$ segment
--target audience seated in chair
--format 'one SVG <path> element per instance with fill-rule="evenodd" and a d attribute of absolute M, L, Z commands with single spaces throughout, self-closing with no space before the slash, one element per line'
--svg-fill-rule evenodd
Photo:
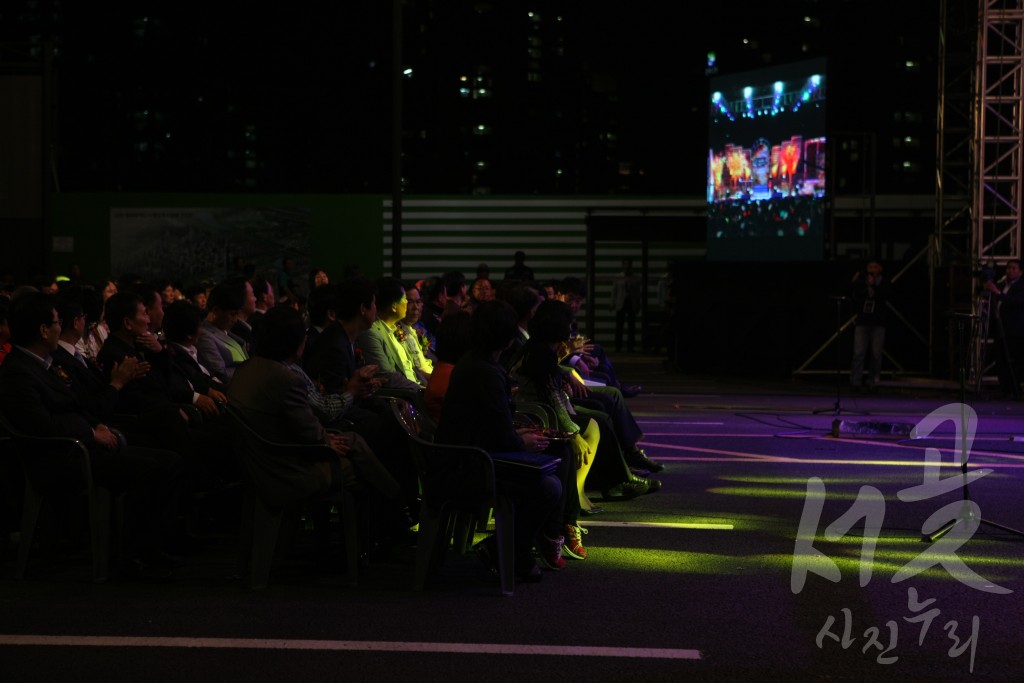
<path fill-rule="evenodd" d="M 455 366 L 445 398 L 435 441 L 448 444 L 475 446 L 490 452 L 527 451 L 542 451 L 550 446 L 547 439 L 531 429 L 517 430 L 513 422 L 510 385 L 507 373 L 497 360 L 516 334 L 517 316 L 506 302 L 492 301 L 481 305 L 472 316 L 472 347 Z M 546 475 L 528 482 L 499 479 L 498 487 L 515 500 L 515 571 L 520 578 L 530 581 L 540 580 L 541 574 L 530 552 L 535 545 L 549 568 L 562 568 L 565 562 L 561 557 L 563 521 L 562 517 L 563 493 L 559 476 Z M 447 482 L 454 490 L 460 486 L 458 463 L 454 463 Z M 494 557 L 493 541 L 487 540 L 478 550 L 485 556 Z"/>
<path fill-rule="evenodd" d="M 231 333 L 245 342 L 245 352 L 251 354 L 254 341 L 253 326 L 254 319 L 257 309 L 257 298 L 252 282 L 244 277 L 237 277 L 226 281 L 225 285 L 240 289 L 244 292 L 243 299 L 243 305 L 238 309 L 237 318 L 230 330 Z"/>
<path fill-rule="evenodd" d="M 192 402 L 204 416 L 211 418 L 217 417 L 221 412 L 219 406 L 226 401 L 226 384 L 200 362 L 197 349 L 195 345 L 199 337 L 203 317 L 200 309 L 187 300 L 178 300 L 166 309 L 164 319 L 164 332 L 171 370 L 184 378 L 192 392 Z"/>
<path fill-rule="evenodd" d="M 438 359 L 423 396 L 424 408 L 435 425 L 439 422 L 443 407 L 443 400 L 449 385 L 452 372 L 456 364 L 470 348 L 471 338 L 472 318 L 468 312 L 461 311 L 444 318 L 438 327 L 436 339 Z"/>
<path fill-rule="evenodd" d="M 557 349 L 569 337 L 572 315 L 567 305 L 557 301 L 546 301 L 540 304 L 530 322 L 530 338 L 524 346 L 521 359 L 511 371 L 520 388 L 516 397 L 541 403 L 555 416 L 554 428 L 564 433 L 572 434 L 571 467 L 567 468 L 570 477 L 562 483 L 565 490 L 564 531 L 566 539 L 565 552 L 571 557 L 582 560 L 588 555 L 581 538 L 582 530 L 577 521 L 581 503 L 592 509 L 584 491 L 584 483 L 595 457 L 601 434 L 597 422 L 591 418 L 578 416 L 568 397 L 565 375 L 558 364 Z"/>
<path fill-rule="evenodd" d="M 0 368 L 0 410 L 6 419 L 28 435 L 69 437 L 81 440 L 89 450 L 96 484 L 117 493 L 129 493 L 126 503 L 125 547 L 133 567 L 145 569 L 156 564 L 169 562 L 164 550 L 169 533 L 180 462 L 178 455 L 168 450 L 141 447 L 125 441 L 106 424 L 83 408 L 71 386 L 73 380 L 53 362 L 52 355 L 59 345 L 61 326 L 52 297 L 39 292 L 27 292 L 12 303 L 9 319 L 14 348 Z"/>
<path fill-rule="evenodd" d="M 186 384 L 190 393 L 190 403 L 201 415 L 202 419 L 191 421 L 189 433 L 195 450 L 185 456 L 186 465 L 190 465 L 194 488 L 200 491 L 238 482 L 240 477 L 231 454 L 232 445 L 231 430 L 224 418 L 224 407 L 227 401 L 227 388 L 222 381 L 199 362 L 195 343 L 200 333 L 202 314 L 196 306 L 187 300 L 179 300 L 169 306 L 164 314 L 164 330 L 170 375 L 175 379 L 175 384 Z"/>
<path fill-rule="evenodd" d="M 337 284 L 324 285 L 316 290 L 311 307 L 311 324 L 323 324 L 318 334 L 306 333 L 312 340 L 303 354 L 302 368 L 323 395 L 340 395 L 350 392 L 354 395 L 351 407 L 346 409 L 343 416 L 348 428 L 362 436 L 399 480 L 407 496 L 414 496 L 417 488 L 415 473 L 410 465 L 408 447 L 396 425 L 389 404 L 375 393 L 369 395 L 364 390 L 367 381 L 379 370 L 356 346 L 356 340 L 371 327 L 377 316 L 376 285 L 364 276 L 356 275 L 344 279 Z M 389 389 L 393 394 L 416 401 L 421 390 Z"/>
<path fill-rule="evenodd" d="M 395 278 L 386 277 L 377 281 L 376 319 L 369 328 L 360 334 L 356 343 L 362 353 L 367 364 L 377 365 L 381 372 L 388 373 L 385 387 L 390 390 L 400 390 L 413 396 L 423 388 L 412 361 L 403 343 L 396 335 L 399 322 L 407 315 L 407 299 L 405 289 L 401 282 Z"/>
<path fill-rule="evenodd" d="M 430 335 L 436 334 L 437 328 L 444 314 L 447 301 L 447 292 L 445 284 L 441 277 L 435 276 L 422 281 L 420 291 L 424 304 L 420 322 Z"/>
<path fill-rule="evenodd" d="M 574 320 L 572 338 L 567 345 L 566 364 L 576 370 L 582 377 L 620 389 L 626 398 L 634 396 L 642 389 L 638 386 L 623 386 L 620 381 L 604 349 L 600 344 L 584 338 L 580 331 L 578 321 Z M 587 299 L 587 288 L 582 279 L 574 277 L 566 277 L 558 282 L 554 299 L 567 303 L 575 317 L 580 309 Z"/>
<path fill-rule="evenodd" d="M 433 369 L 436 356 L 430 348 L 431 340 L 425 329 L 419 324 L 423 311 L 423 303 L 420 291 L 414 284 L 406 288 L 406 297 L 408 302 L 406 316 L 396 325 L 396 334 L 403 343 L 416 371 L 417 381 L 421 384 L 427 384 Z"/>
<path fill-rule="evenodd" d="M 68 384 L 77 397 L 81 406 L 99 419 L 109 422 L 115 420 L 120 408 L 120 392 L 126 385 L 137 377 L 144 376 L 148 370 L 148 363 L 142 362 L 135 356 L 126 356 L 119 362 L 113 361 L 109 378 L 105 380 L 95 362 L 87 359 L 81 352 L 77 345 L 86 329 L 86 317 L 78 300 L 77 292 L 71 290 L 57 295 L 55 306 L 62 325 L 57 347 L 51 355 L 54 364 L 69 377 Z"/>
<path fill-rule="evenodd" d="M 473 310 L 468 306 L 470 299 L 469 286 L 463 273 L 456 271 L 448 271 L 441 275 L 441 280 L 445 288 L 446 296 L 442 318 L 445 316 L 461 310 Z"/>
<path fill-rule="evenodd" d="M 501 289 L 499 299 L 507 302 L 515 310 L 518 320 L 517 333 L 512 343 L 502 354 L 500 362 L 507 369 L 518 363 L 525 345 L 529 338 L 528 326 L 538 307 L 544 299 L 535 288 L 517 282 Z"/>
<path fill-rule="evenodd" d="M 238 368 L 228 390 L 228 403 L 252 429 L 269 442 L 300 444 L 328 444 L 338 456 L 326 461 L 301 462 L 276 460 L 265 454 L 252 454 L 262 460 L 247 466 L 255 487 L 270 500 L 292 504 L 343 488 L 356 489 L 368 487 L 389 503 L 396 516 L 405 504 L 400 485 L 358 434 L 328 432 L 310 406 L 307 383 L 295 370 L 303 351 L 305 330 L 300 313 L 289 307 L 274 307 L 264 316 L 257 330 L 256 355 Z"/>
<path fill-rule="evenodd" d="M 216 420 L 220 410 L 216 402 L 217 392 L 197 391 L 175 360 L 181 350 L 165 348 L 152 330 L 153 323 L 139 295 L 132 291 L 122 291 L 107 300 L 105 315 L 111 326 L 111 332 L 99 355 L 100 369 L 106 382 L 112 381 L 116 368 L 131 358 L 139 358 L 144 373 L 125 385 L 120 393 L 115 424 L 141 445 L 172 448 L 183 460 L 183 477 L 178 500 L 180 512 L 188 512 L 195 494 L 221 482 L 235 480 L 227 425 Z M 162 300 L 157 297 L 160 302 L 158 318 L 163 323 Z M 181 301 L 181 306 L 191 305 Z"/>
<path fill-rule="evenodd" d="M 169 371 L 169 358 L 159 338 L 150 330 L 151 320 L 139 295 L 131 291 L 121 291 L 109 298 L 105 306 L 105 315 L 111 330 L 97 357 L 97 363 L 104 380 L 109 382 L 115 367 L 129 357 L 137 357 L 144 370 L 121 390 L 118 412 L 127 415 L 167 415 L 172 422 L 179 418 L 187 424 L 191 413 L 180 409 L 184 406 L 190 406 L 192 397 L 189 386 Z"/>
<path fill-rule="evenodd" d="M 660 489 L 660 481 L 638 476 L 629 470 L 632 465 L 641 470 L 653 471 L 661 468 L 646 457 L 636 444 L 643 434 L 618 389 L 606 386 L 585 386 L 577 374 L 569 367 L 562 368 L 578 422 L 583 425 L 591 418 L 598 423 L 602 437 L 598 446 L 598 455 L 589 474 L 591 483 L 611 497 L 631 498 Z M 517 284 L 502 289 L 501 296 L 513 306 L 519 318 L 518 334 L 512 345 L 502 356 L 503 365 L 508 369 L 517 364 L 530 337 L 528 330 L 531 321 L 543 300 L 538 291 L 525 285 Z M 582 512 L 588 514 L 602 511 L 583 494 L 581 498 Z M 564 347 L 558 353 L 564 353 Z"/>
<path fill-rule="evenodd" d="M 371 397 L 384 381 L 375 377 L 377 367 L 372 365 L 359 367 L 345 385 L 344 391 L 339 394 L 330 394 L 322 392 L 304 370 L 300 363 L 286 360 L 284 364 L 299 377 L 305 386 L 307 399 L 317 417 L 326 428 L 345 429 L 353 424 L 347 418 L 348 413 L 352 410 L 358 400 Z"/>
<path fill-rule="evenodd" d="M 252 282 L 252 288 L 256 299 L 254 311 L 248 317 L 247 323 L 254 328 L 260 318 L 271 308 L 275 305 L 275 294 L 274 289 L 271 283 L 266 277 L 258 276 Z"/>
<path fill-rule="evenodd" d="M 98 353 L 109 333 L 109 328 L 103 316 L 105 301 L 118 291 L 116 283 L 111 279 L 106 279 L 94 288 L 83 287 L 81 291 L 82 295 L 80 301 L 85 309 L 86 319 L 86 327 L 82 338 L 77 345 L 80 351 L 89 362 L 95 364 Z"/>
<path fill-rule="evenodd" d="M 201 323 L 201 333 L 195 344 L 200 362 L 214 375 L 228 385 L 235 369 L 249 357 L 245 340 L 231 331 L 238 321 L 242 309 L 248 305 L 252 297 L 251 286 L 244 280 L 235 280 L 215 285 L 208 298 L 206 319 Z"/>
<path fill-rule="evenodd" d="M 341 394 L 358 367 L 365 365 L 356 355 L 355 344 L 360 334 L 368 329 L 376 318 L 376 287 L 371 281 L 361 275 L 346 279 L 337 285 L 326 285 L 317 289 L 310 302 L 311 330 L 307 331 L 308 345 L 304 352 L 302 362 L 304 370 L 324 392 L 331 394 Z M 382 405 L 379 412 L 387 407 Z"/>

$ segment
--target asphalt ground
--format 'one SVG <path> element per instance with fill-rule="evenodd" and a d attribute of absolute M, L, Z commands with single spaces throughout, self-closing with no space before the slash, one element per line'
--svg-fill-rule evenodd
<path fill-rule="evenodd" d="M 291 552 L 276 562 L 267 591 L 253 594 L 234 576 L 236 543 L 232 534 L 208 537 L 170 580 L 117 579 L 94 585 L 85 551 L 33 563 L 28 579 L 14 582 L 11 552 L 0 560 L 0 681 L 473 681 L 482 680 L 679 681 L 1018 681 L 1024 668 L 1024 535 L 1024 476 L 1024 403 L 976 402 L 963 410 L 949 388 L 885 387 L 881 393 L 841 395 L 837 417 L 835 388 L 826 382 L 766 382 L 681 376 L 651 357 L 622 358 L 619 373 L 646 386 L 629 404 L 645 430 L 644 448 L 665 466 L 662 491 L 630 501 L 599 501 L 605 512 L 586 519 L 588 557 L 502 598 L 496 581 L 473 556 L 450 555 L 427 591 L 412 591 L 412 548 L 400 548 L 370 564 L 356 588 L 346 586 L 340 547 L 324 552 L 300 533 Z M 936 527 L 964 513 L 962 522 L 937 542 L 922 540 L 930 517 Z M 967 493 L 976 508 L 965 502 L 962 459 L 967 454 Z M 974 427 L 973 438 L 964 440 L 956 430 Z"/>

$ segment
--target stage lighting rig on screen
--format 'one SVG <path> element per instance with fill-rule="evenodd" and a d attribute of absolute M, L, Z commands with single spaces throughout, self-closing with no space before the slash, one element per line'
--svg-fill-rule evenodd
<path fill-rule="evenodd" d="M 810 261 L 823 259 L 827 178 L 826 95 L 826 59 L 816 59 L 710 79 L 709 112 L 709 146 L 707 162 L 708 259 L 720 261 Z"/>

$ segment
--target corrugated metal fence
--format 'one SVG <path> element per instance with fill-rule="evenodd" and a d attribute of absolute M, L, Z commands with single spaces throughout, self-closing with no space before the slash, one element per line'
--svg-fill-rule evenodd
<path fill-rule="evenodd" d="M 481 262 L 489 266 L 492 280 L 497 284 L 513 262 L 513 254 L 520 250 L 527 254 L 526 262 L 539 281 L 574 276 L 586 278 L 586 222 L 588 213 L 605 210 L 636 212 L 655 210 L 660 206 L 679 206 L 680 200 L 667 200 L 488 198 L 460 198 L 456 199 L 406 199 L 402 205 L 402 277 L 409 281 L 453 270 L 461 271 L 471 282 Z M 621 271 L 622 258 L 633 258 L 634 269 L 639 273 L 642 251 L 641 243 L 624 234 L 621 242 L 602 241 L 595 250 L 596 290 L 590 293 L 588 305 L 595 306 L 595 328 L 590 334 L 609 343 L 615 326 L 610 307 L 611 280 Z M 648 310 L 659 309 L 658 284 L 666 275 L 669 261 L 703 258 L 705 246 L 683 243 L 649 244 L 647 302 Z M 392 224 L 391 201 L 384 201 L 383 270 L 390 272 L 392 253 Z"/>

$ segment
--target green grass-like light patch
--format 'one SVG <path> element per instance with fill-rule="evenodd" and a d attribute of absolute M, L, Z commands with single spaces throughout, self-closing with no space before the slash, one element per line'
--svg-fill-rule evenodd
<path fill-rule="evenodd" d="M 827 490 L 822 494 L 810 494 L 805 487 L 800 488 L 765 487 L 757 486 L 747 486 L 745 487 L 716 487 L 706 490 L 710 493 L 722 495 L 750 497 L 800 499 L 809 498 L 836 500 L 854 500 L 859 496 L 859 491 L 841 492 Z M 863 495 L 863 500 L 887 500 L 884 495 L 868 493 Z"/>
<path fill-rule="evenodd" d="M 721 476 L 716 478 L 724 481 L 748 484 L 779 485 L 785 486 L 792 485 L 805 486 L 809 477 L 744 476 L 737 475 L 735 476 Z M 841 486 L 848 485 L 858 487 L 866 483 L 864 476 L 851 475 L 842 477 L 834 476 L 818 476 L 827 487 L 833 485 Z M 872 475 L 870 483 L 877 483 L 881 484 L 888 483 L 899 484 L 906 483 L 907 479 L 906 474 L 895 473 L 885 476 Z"/>
<path fill-rule="evenodd" d="M 702 552 L 595 545 L 588 544 L 588 559 L 593 558 L 598 565 L 645 573 L 657 572 L 688 574 L 711 574 L 722 573 L 735 569 L 738 563 L 745 559 Z"/>

